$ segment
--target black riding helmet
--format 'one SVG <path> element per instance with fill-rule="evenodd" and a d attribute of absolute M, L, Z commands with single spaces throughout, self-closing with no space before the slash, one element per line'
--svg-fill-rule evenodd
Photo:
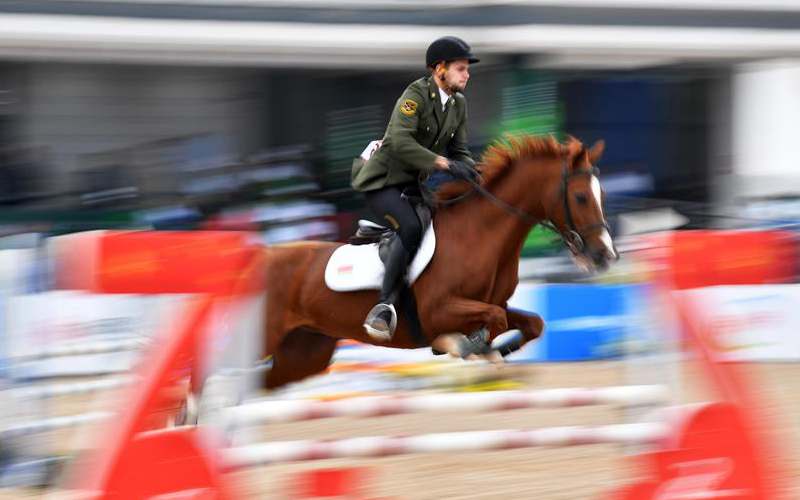
<path fill-rule="evenodd" d="M 446 36 L 438 39 L 431 43 L 426 52 L 426 67 L 433 67 L 440 62 L 448 62 L 460 59 L 466 59 L 473 64 L 479 62 L 479 59 L 474 56 L 471 51 L 471 47 L 463 40 L 454 36 Z"/>

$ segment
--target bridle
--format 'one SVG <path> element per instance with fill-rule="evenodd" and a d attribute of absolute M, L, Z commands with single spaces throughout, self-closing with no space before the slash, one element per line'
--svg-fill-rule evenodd
<path fill-rule="evenodd" d="M 585 253 L 586 249 L 585 243 L 587 235 L 595 231 L 606 229 L 610 234 L 610 227 L 605 217 L 599 222 L 587 225 L 580 228 L 576 227 L 569 199 L 568 185 L 570 179 L 577 177 L 587 176 L 591 178 L 599 176 L 599 170 L 596 166 L 591 166 L 587 168 L 582 168 L 569 172 L 565 158 L 563 170 L 562 171 L 561 196 L 567 229 L 563 231 L 559 230 L 555 224 L 550 221 L 545 221 L 541 224 L 559 233 L 566 246 L 576 255 Z"/>
<path fill-rule="evenodd" d="M 476 180 L 472 179 L 466 179 L 474 190 L 452 200 L 448 200 L 447 205 L 460 201 L 472 192 L 476 192 L 500 208 L 509 213 L 532 225 L 540 224 L 559 234 L 563 242 L 572 253 L 576 255 L 584 254 L 586 250 L 586 236 L 594 231 L 605 229 L 610 232 L 610 226 L 605 218 L 600 222 L 588 225 L 580 228 L 576 227 L 569 199 L 569 182 L 572 178 L 585 176 L 594 177 L 599 176 L 599 169 L 594 166 L 569 171 L 568 161 L 565 156 L 562 166 L 561 187 L 560 196 L 565 216 L 566 229 L 562 230 L 554 223 L 548 220 L 542 221 L 521 209 L 506 202 L 491 193 Z"/>

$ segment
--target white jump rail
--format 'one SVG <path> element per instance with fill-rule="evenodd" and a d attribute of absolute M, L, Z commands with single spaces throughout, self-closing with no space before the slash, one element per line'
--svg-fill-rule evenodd
<path fill-rule="evenodd" d="M 522 391 L 504 391 L 465 393 L 438 393 L 422 395 L 357 397 L 332 401 L 298 400 L 263 400 L 223 409 L 221 413 L 221 420 L 226 426 L 235 427 L 264 423 L 288 422 L 337 417 L 371 417 L 391 415 L 447 411 L 460 412 L 479 412 L 502 411 L 527 408 L 553 408 L 598 405 L 643 406 L 660 404 L 668 401 L 669 392 L 665 386 L 653 385 L 633 385 L 593 388 L 568 388 Z"/>
<path fill-rule="evenodd" d="M 271 370 L 273 364 L 271 359 L 269 359 L 258 363 L 251 367 L 245 368 L 222 368 L 216 376 L 229 377 L 234 377 L 258 373 L 263 373 Z"/>
<path fill-rule="evenodd" d="M 102 421 L 111 417 L 114 414 L 110 412 L 91 412 L 77 415 L 53 417 L 32 422 L 13 425 L 0 429 L 0 440 L 9 438 L 13 438 L 52 431 L 54 430 Z"/>
<path fill-rule="evenodd" d="M 641 423 L 637 424 L 622 424 L 592 427 L 558 427 L 529 430 L 497 430 L 430 434 L 415 436 L 378 436 L 326 441 L 306 440 L 262 443 L 223 450 L 222 460 L 225 467 L 230 470 L 248 467 L 286 462 L 344 458 L 382 457 L 405 454 L 501 450 L 535 447 L 561 447 L 600 444 L 640 444 L 655 443 L 667 437 L 670 429 L 665 425 L 657 423 Z"/>
<path fill-rule="evenodd" d="M 13 363 L 16 363 L 58 357 L 89 355 L 125 351 L 133 351 L 142 349 L 149 344 L 149 339 L 123 339 L 121 340 L 115 340 L 101 341 L 71 345 L 58 346 L 27 354 L 12 356 L 8 359 Z"/>
<path fill-rule="evenodd" d="M 136 377 L 130 376 L 121 376 L 117 377 L 110 377 L 99 380 L 70 382 L 8 389 L 5 393 L 16 399 L 36 399 L 56 397 L 68 395 L 78 395 L 114 389 L 131 385 L 136 379 Z"/>

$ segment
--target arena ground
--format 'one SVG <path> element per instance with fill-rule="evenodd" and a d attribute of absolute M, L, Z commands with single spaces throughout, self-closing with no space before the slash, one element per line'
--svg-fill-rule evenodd
<path fill-rule="evenodd" d="M 374 498 L 413 500 L 444 499 L 505 499 L 570 500 L 596 498 L 613 487 L 627 483 L 637 472 L 625 458 L 619 446 L 594 445 L 581 447 L 554 449 L 534 449 L 471 453 L 415 455 L 366 460 L 342 459 L 261 467 L 235 473 L 231 477 L 243 499 L 287 498 L 286 487 L 295 472 L 314 468 L 346 465 L 369 466 L 374 474 L 371 492 Z M 510 428 L 528 428 L 561 425 L 592 425 L 622 422 L 621 410 L 602 407 L 520 410 L 498 413 L 458 415 L 450 413 L 390 416 L 365 420 L 341 418 L 275 425 L 256 431 L 265 440 L 279 440 L 441 432 Z M 753 387 L 758 390 L 774 437 L 781 443 L 784 468 L 780 473 L 781 488 L 789 498 L 800 498 L 800 459 L 792 453 L 800 442 L 800 364 L 756 364 L 746 366 L 752 377 Z M 630 383 L 621 364 L 613 362 L 532 365 L 512 368 L 532 388 L 612 385 Z M 686 365 L 683 378 L 690 390 L 682 396 L 684 402 L 701 401 L 708 397 L 707 387 L 695 366 Z M 29 490 L 0 490 L 0 499 L 41 498 L 44 492 Z M 84 402 L 59 402 L 73 411 L 82 409 Z M 65 434 L 51 436 L 59 444 L 75 439 Z"/>

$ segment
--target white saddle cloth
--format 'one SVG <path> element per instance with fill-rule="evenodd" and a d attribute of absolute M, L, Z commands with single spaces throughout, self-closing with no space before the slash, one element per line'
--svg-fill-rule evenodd
<path fill-rule="evenodd" d="M 328 262 L 325 272 L 325 283 L 331 290 L 341 292 L 371 289 L 380 289 L 384 273 L 384 265 L 378 254 L 378 243 L 362 245 L 344 245 L 335 250 Z M 414 283 L 432 259 L 435 248 L 435 234 L 432 223 L 426 231 L 421 242 L 420 247 L 408 269 L 406 280 L 409 285 Z"/>

